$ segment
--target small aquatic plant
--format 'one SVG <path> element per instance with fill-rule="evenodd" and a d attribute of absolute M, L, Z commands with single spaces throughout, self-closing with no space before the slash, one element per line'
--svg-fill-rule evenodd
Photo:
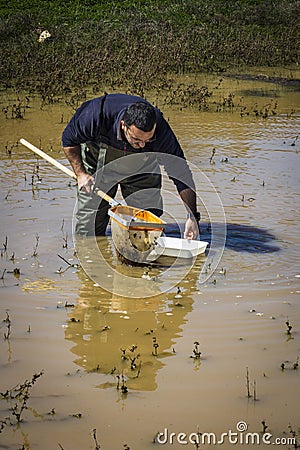
<path fill-rule="evenodd" d="M 256 380 L 254 380 L 252 385 L 253 387 L 253 400 L 256 401 L 257 401 L 257 395 L 256 384 Z"/>
<path fill-rule="evenodd" d="M 16 101 L 17 102 L 12 105 L 8 105 L 2 108 L 2 112 L 4 113 L 6 119 L 24 119 L 25 113 L 28 106 L 22 103 L 22 102 L 19 97 L 18 97 Z M 29 100 L 28 96 L 26 98 Z"/>
<path fill-rule="evenodd" d="M 58 254 L 57 256 L 63 260 L 67 265 L 67 266 L 64 270 L 61 266 L 55 273 L 62 274 L 67 271 L 67 270 L 71 268 L 75 268 L 77 269 L 81 266 L 77 263 L 71 263 L 63 257 L 62 256 Z"/>
<path fill-rule="evenodd" d="M 250 383 L 249 370 L 247 366 L 246 369 L 246 379 L 247 397 L 248 399 L 252 397 L 253 397 L 253 400 L 256 401 L 258 400 L 257 395 L 257 389 L 256 380 L 253 380 L 252 386 L 253 388 L 253 395 L 251 394 L 250 389 Z"/>
<path fill-rule="evenodd" d="M 117 390 L 120 390 L 122 394 L 126 394 L 128 393 L 128 389 L 126 384 L 126 380 L 124 375 L 122 372 L 122 375 L 116 375 L 118 381 L 117 382 L 117 387 L 116 385 Z"/>
<path fill-rule="evenodd" d="M 5 240 L 3 243 L 3 248 L 6 253 L 7 249 L 8 243 L 8 238 L 6 235 Z"/>
<path fill-rule="evenodd" d="M 213 149 L 210 157 L 210 161 L 209 159 L 211 165 L 215 164 L 214 157 L 216 153 L 216 149 L 214 147 Z"/>
<path fill-rule="evenodd" d="M 298 449 L 300 447 L 300 443 L 298 441 L 298 437 L 296 432 L 290 424 L 288 426 L 289 432 L 292 437 L 294 442 L 293 441 L 294 445 L 294 449 Z"/>
<path fill-rule="evenodd" d="M 70 322 L 75 323 L 80 323 L 80 319 L 77 319 L 73 317 L 71 317 L 70 320 Z"/>
<path fill-rule="evenodd" d="M 30 392 L 32 388 L 38 379 L 42 376 L 44 372 L 42 371 L 33 375 L 31 380 L 25 380 L 23 383 L 16 386 L 3 392 L 0 392 L 0 397 L 6 400 L 10 403 L 15 402 L 12 406 L 11 411 L 11 416 L 7 418 L 12 426 L 12 422 L 13 416 L 18 424 L 22 421 L 22 415 L 24 411 L 28 408 L 27 404 L 30 397 Z"/>
<path fill-rule="evenodd" d="M 181 288 L 179 287 L 177 287 L 177 292 L 174 297 L 176 299 L 182 298 L 181 292 Z"/>
<path fill-rule="evenodd" d="M 2 273 L 1 277 L 0 278 L 2 280 L 4 280 L 4 276 L 7 270 L 5 269 L 7 268 L 5 268 Z"/>
<path fill-rule="evenodd" d="M 74 308 L 75 306 L 75 304 L 71 303 L 70 304 L 67 300 L 64 305 L 65 308 Z"/>
<path fill-rule="evenodd" d="M 228 96 L 223 98 L 220 102 L 219 106 L 218 104 L 217 112 L 220 111 L 224 111 L 228 110 L 232 111 L 235 106 L 234 101 L 234 94 L 229 92 Z"/>
<path fill-rule="evenodd" d="M 64 219 L 63 219 L 61 228 L 63 243 L 63 248 L 68 248 L 68 235 L 67 231 L 65 234 L 64 229 Z"/>
<path fill-rule="evenodd" d="M 290 369 L 297 370 L 298 370 L 299 366 L 299 355 L 294 363 L 291 363 Z M 280 367 L 283 372 L 287 367 L 286 368 L 286 363 L 290 363 L 290 361 L 285 361 L 285 363 L 282 363 Z"/>
<path fill-rule="evenodd" d="M 38 252 L 37 249 L 38 251 L 39 241 L 40 238 L 37 232 L 35 235 L 36 242 L 35 245 L 33 249 L 33 253 L 32 255 L 33 257 L 37 257 L 38 256 Z"/>
<path fill-rule="evenodd" d="M 154 351 L 152 351 L 153 356 L 158 356 L 158 352 L 157 350 L 159 346 L 159 343 L 158 345 L 156 337 L 151 338 L 153 339 L 153 345 Z"/>
<path fill-rule="evenodd" d="M 95 429 L 93 429 L 91 433 L 92 436 L 95 444 L 95 450 L 100 450 L 101 447 L 97 439 L 97 434 L 96 436 L 97 430 Z"/>
<path fill-rule="evenodd" d="M 296 141 L 297 141 L 299 136 L 297 135 L 291 145 L 291 146 L 295 146 L 296 145 Z"/>
<path fill-rule="evenodd" d="M 227 269 L 222 267 L 219 273 L 224 275 L 225 276 L 226 276 L 227 270 Z"/>
<path fill-rule="evenodd" d="M 6 323 L 7 330 L 5 334 L 4 332 L 4 338 L 5 340 L 9 340 L 11 333 L 11 322 L 10 317 L 8 312 L 6 312 L 6 317 L 3 322 Z"/>
<path fill-rule="evenodd" d="M 291 331 L 293 327 L 291 326 L 289 321 L 288 319 L 285 323 L 287 327 L 286 334 L 290 336 L 291 336 Z"/>
<path fill-rule="evenodd" d="M 139 348 L 135 345 L 132 345 L 131 347 L 127 349 L 121 348 L 121 359 L 124 361 L 130 360 L 130 368 L 132 371 L 138 368 L 137 362 L 140 357 L 140 353 L 136 353 L 137 348 Z"/>
<path fill-rule="evenodd" d="M 200 343 L 197 341 L 194 342 L 193 355 L 189 356 L 192 358 L 197 359 L 199 360 L 201 356 L 202 353 L 201 352 L 199 349 L 199 347 Z"/>
<path fill-rule="evenodd" d="M 250 398 L 251 398 L 250 388 L 250 384 L 249 371 L 248 367 L 246 367 L 246 381 L 247 393 L 247 397 Z"/>
<path fill-rule="evenodd" d="M 10 194 L 10 190 L 9 189 L 5 197 L 4 196 L 4 200 L 8 200 L 8 198 Z"/>
<path fill-rule="evenodd" d="M 13 274 L 17 279 L 20 278 L 20 273 L 21 275 L 20 268 L 14 268 L 13 270 Z"/>
<path fill-rule="evenodd" d="M 180 287 L 177 287 L 177 292 L 174 297 L 175 300 L 176 298 L 175 304 L 174 302 L 174 306 L 183 306 L 180 302 L 179 298 L 180 300 L 183 297 L 181 291 Z"/>
<path fill-rule="evenodd" d="M 261 421 L 262 427 L 262 433 L 264 434 L 266 431 L 268 427 L 266 424 L 266 421 L 264 420 Z"/>

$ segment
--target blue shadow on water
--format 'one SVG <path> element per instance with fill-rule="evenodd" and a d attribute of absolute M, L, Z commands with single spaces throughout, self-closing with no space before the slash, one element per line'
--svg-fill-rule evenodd
<path fill-rule="evenodd" d="M 276 243 L 277 239 L 275 235 L 265 229 L 253 226 L 243 224 L 231 223 L 226 223 L 226 239 L 225 248 L 238 252 L 259 253 L 273 253 L 281 250 L 280 246 Z M 169 223 L 165 230 L 165 235 L 173 237 L 181 237 L 181 233 L 184 228 L 184 224 Z M 201 240 L 211 243 L 212 240 L 211 227 L 210 223 L 201 222 Z M 213 227 L 216 238 L 218 234 L 218 230 L 223 234 L 224 224 L 214 224 Z"/>

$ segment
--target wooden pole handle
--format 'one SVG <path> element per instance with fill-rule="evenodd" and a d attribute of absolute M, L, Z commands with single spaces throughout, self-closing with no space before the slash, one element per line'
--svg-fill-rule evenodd
<path fill-rule="evenodd" d="M 21 137 L 20 142 L 22 144 L 41 157 L 53 165 L 69 176 L 76 180 L 77 179 L 75 173 L 71 170 L 63 165 L 53 158 L 44 152 L 27 141 Z M 118 206 L 120 203 L 115 200 L 100 189 L 96 188 L 94 192 L 103 199 L 107 201 L 111 206 Z"/>
<path fill-rule="evenodd" d="M 53 158 L 24 139 L 20 139 L 20 143 L 22 144 L 41 157 L 65 173 L 76 180 L 76 176 L 74 172 L 57 161 Z"/>

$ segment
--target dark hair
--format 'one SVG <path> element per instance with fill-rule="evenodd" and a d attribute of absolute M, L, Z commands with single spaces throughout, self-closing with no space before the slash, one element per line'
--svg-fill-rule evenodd
<path fill-rule="evenodd" d="M 127 127 L 134 125 L 139 129 L 145 132 L 151 131 L 156 123 L 156 115 L 154 107 L 148 103 L 142 102 L 137 102 L 128 106 L 125 111 L 123 118 L 124 122 Z"/>

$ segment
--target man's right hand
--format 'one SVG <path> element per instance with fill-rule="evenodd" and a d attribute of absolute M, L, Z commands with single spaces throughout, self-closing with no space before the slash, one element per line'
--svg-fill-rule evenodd
<path fill-rule="evenodd" d="M 95 182 L 94 178 L 85 171 L 84 165 L 82 161 L 81 153 L 81 149 L 80 145 L 70 147 L 63 147 L 66 156 L 72 167 L 77 179 L 78 185 L 78 190 L 83 192 L 90 193 L 92 192 Z"/>
<path fill-rule="evenodd" d="M 94 177 L 86 173 L 83 173 L 77 177 L 78 186 L 78 190 L 83 192 L 90 193 L 92 192 L 95 182 Z"/>

